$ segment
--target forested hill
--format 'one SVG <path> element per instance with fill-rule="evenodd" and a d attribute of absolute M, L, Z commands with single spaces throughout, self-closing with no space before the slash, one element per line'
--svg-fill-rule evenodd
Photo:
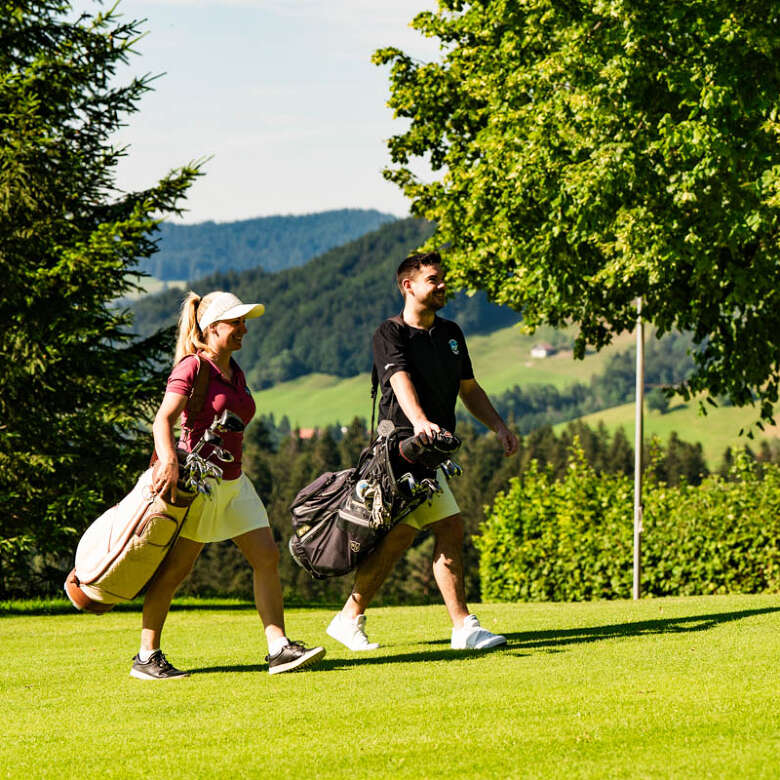
<path fill-rule="evenodd" d="M 401 298 L 395 283 L 395 270 L 405 256 L 423 243 L 432 234 L 433 226 L 421 220 L 407 219 L 391 223 L 344 246 L 332 250 L 301 267 L 273 273 L 261 269 L 213 275 L 194 284 L 194 289 L 202 295 L 215 288 L 232 291 L 245 301 L 259 301 L 266 305 L 266 315 L 250 325 L 251 332 L 241 351 L 240 362 L 255 389 L 314 372 L 352 376 L 369 369 L 371 364 L 371 334 L 382 320 L 401 310 Z M 442 310 L 442 315 L 457 320 L 467 335 L 494 330 L 520 320 L 518 314 L 489 303 L 483 295 L 467 296 L 459 294 Z M 182 295 L 180 290 L 172 290 L 145 298 L 134 305 L 137 332 L 147 335 L 161 327 L 173 324 Z"/>
<path fill-rule="evenodd" d="M 299 216 L 274 216 L 224 223 L 207 222 L 193 225 L 180 225 L 164 223 L 160 226 L 158 252 L 141 263 L 141 270 L 161 280 L 194 280 L 228 267 L 239 270 L 261 267 L 270 272 L 301 265 L 330 249 L 344 244 L 395 220 L 394 216 L 374 210 L 344 209 Z"/>

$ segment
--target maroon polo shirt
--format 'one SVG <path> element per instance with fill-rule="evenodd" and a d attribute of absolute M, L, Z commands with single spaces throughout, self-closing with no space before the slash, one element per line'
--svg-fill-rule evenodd
<path fill-rule="evenodd" d="M 217 416 L 227 409 L 237 414 L 247 426 L 255 413 L 256 407 L 243 372 L 231 357 L 232 379 L 228 379 L 213 362 L 201 354 L 200 359 L 210 370 L 209 382 L 204 405 L 199 413 L 192 415 L 185 410 L 182 415 L 182 431 L 178 446 L 189 452 Z M 180 395 L 190 396 L 198 371 L 198 359 L 191 355 L 184 358 L 173 368 L 167 383 L 167 391 Z M 241 471 L 243 432 L 227 432 L 222 435 L 224 448 L 234 456 L 234 462 L 224 463 L 213 457 L 212 461 L 223 469 L 223 478 L 229 480 L 239 478 Z M 211 448 L 205 445 L 199 452 L 205 457 L 209 456 Z"/>

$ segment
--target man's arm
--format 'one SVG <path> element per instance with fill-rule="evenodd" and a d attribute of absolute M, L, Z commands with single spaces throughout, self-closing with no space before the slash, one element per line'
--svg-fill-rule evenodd
<path fill-rule="evenodd" d="M 460 397 L 467 409 L 474 417 L 496 433 L 504 448 L 505 456 L 510 456 L 516 453 L 518 448 L 518 441 L 513 432 L 509 430 L 503 420 L 494 408 L 487 395 L 474 378 L 461 380 L 459 393 Z"/>
<path fill-rule="evenodd" d="M 411 380 L 410 374 L 405 371 L 398 371 L 390 377 L 390 384 L 401 409 L 412 424 L 415 434 L 423 433 L 429 437 L 441 429 L 438 425 L 428 420 L 420 404 L 418 395 Z"/>

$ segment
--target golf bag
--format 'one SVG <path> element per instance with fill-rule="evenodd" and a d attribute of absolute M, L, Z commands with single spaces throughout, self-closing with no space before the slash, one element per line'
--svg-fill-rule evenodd
<path fill-rule="evenodd" d="M 175 503 L 168 495 L 155 494 L 152 477 L 156 455 L 152 456 L 150 467 L 141 475 L 132 491 L 117 504 L 106 511 L 87 528 L 77 547 L 74 567 L 67 576 L 64 586 L 66 593 L 77 610 L 100 614 L 107 612 L 120 602 L 133 599 L 151 579 L 176 541 L 190 506 L 200 492 L 209 493 L 207 479 L 220 480 L 223 470 L 197 454 L 197 450 L 205 444 L 211 444 L 214 453 L 223 460 L 229 458 L 220 447 L 219 431 L 243 429 L 243 421 L 227 410 L 221 417 L 215 420 L 191 453 L 177 449 L 179 472 Z M 189 414 L 197 414 L 204 406 L 210 371 L 206 362 L 200 360 L 195 381 L 187 406 Z"/>
<path fill-rule="evenodd" d="M 448 477 L 462 472 L 449 458 L 461 442 L 453 435 L 439 436 L 429 445 L 420 447 L 420 437 L 414 437 L 412 429 L 395 427 L 392 422 L 384 420 L 379 423 L 377 436 L 362 453 L 355 468 L 323 474 L 299 492 L 290 507 L 293 530 L 288 546 L 293 559 L 314 578 L 321 579 L 344 575 L 356 568 L 363 559 L 369 555 L 392 527 L 440 490 L 436 481 L 436 469 L 441 465 Z"/>
<path fill-rule="evenodd" d="M 155 493 L 152 484 L 152 468 L 148 468 L 140 477 L 130 493 L 91 524 L 82 537 L 77 548 L 74 567 L 66 579 L 65 590 L 73 605 L 81 611 L 103 614 L 113 608 L 118 602 L 132 600 L 150 580 L 175 542 L 191 504 L 197 494 L 178 486 L 175 503 Z"/>

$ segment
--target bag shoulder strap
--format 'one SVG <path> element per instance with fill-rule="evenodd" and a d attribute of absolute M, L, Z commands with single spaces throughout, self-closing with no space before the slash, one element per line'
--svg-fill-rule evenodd
<path fill-rule="evenodd" d="M 373 440 L 375 427 L 376 405 L 376 401 L 378 390 L 379 378 L 375 363 L 372 364 L 371 381 L 371 391 L 370 396 L 372 400 L 371 426 L 369 439 Z M 404 323 L 401 313 L 388 319 L 396 324 L 403 325 Z"/>
<path fill-rule="evenodd" d="M 185 408 L 188 413 L 195 414 L 199 413 L 204 407 L 207 394 L 210 375 L 210 368 L 208 362 L 203 360 L 197 354 L 192 356 L 197 360 L 198 364 L 197 373 Z M 156 451 L 153 447 L 149 465 L 153 466 L 158 459 Z"/>
<path fill-rule="evenodd" d="M 207 394 L 210 377 L 210 367 L 208 361 L 203 361 L 197 353 L 194 357 L 198 362 L 198 368 L 196 377 L 186 405 L 186 409 L 189 413 L 198 414 L 204 407 Z"/>

